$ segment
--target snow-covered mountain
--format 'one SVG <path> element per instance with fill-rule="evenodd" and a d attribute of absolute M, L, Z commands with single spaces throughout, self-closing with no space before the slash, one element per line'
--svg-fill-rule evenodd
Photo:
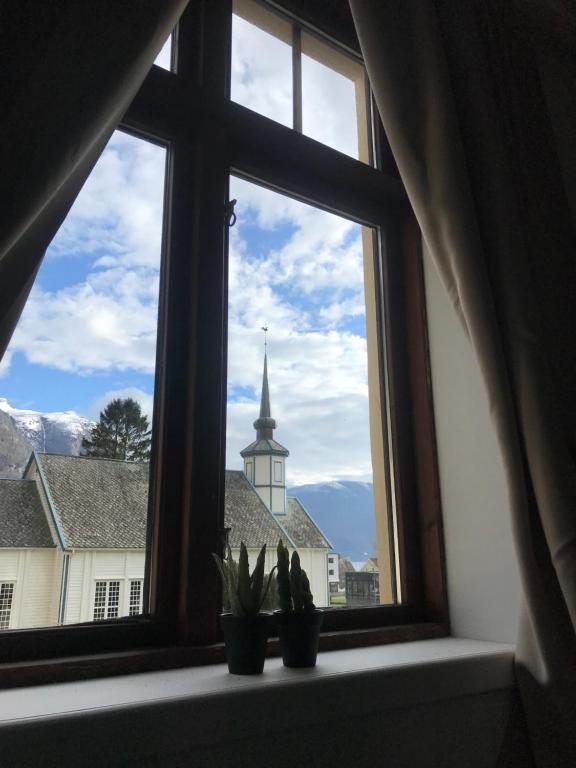
<path fill-rule="evenodd" d="M 373 490 L 372 484 L 352 481 L 338 481 L 298 486 L 288 489 L 288 494 L 297 497 L 327 537 L 336 552 L 347 557 L 351 560 L 364 562 L 370 557 L 376 555 L 376 543 Z"/>
<path fill-rule="evenodd" d="M 0 474 L 15 476 L 24 466 L 31 450 L 72 455 L 79 455 L 83 437 L 87 436 L 95 423 L 73 411 L 46 413 L 30 410 L 14 408 L 6 398 L 0 398 Z M 26 457 L 21 459 L 24 452 Z"/>

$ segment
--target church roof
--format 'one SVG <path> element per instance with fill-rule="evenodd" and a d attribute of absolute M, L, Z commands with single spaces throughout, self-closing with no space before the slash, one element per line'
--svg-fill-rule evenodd
<path fill-rule="evenodd" d="M 332 549 L 332 546 L 297 498 L 293 497 L 287 497 L 287 513 L 278 518 L 298 549 L 303 547 Z"/>
<path fill-rule="evenodd" d="M 37 454 L 37 460 L 46 481 L 54 510 L 61 527 L 66 548 L 142 548 L 146 547 L 148 486 L 148 464 L 115 460 L 50 454 Z"/>
<path fill-rule="evenodd" d="M 70 549 L 142 549 L 146 544 L 148 488 L 148 464 L 113 460 L 52 454 L 34 454 L 47 493 L 46 498 L 62 535 L 64 547 Z M 225 525 L 230 528 L 230 545 L 236 549 L 243 540 L 249 548 L 259 548 L 264 544 L 274 548 L 281 537 L 290 546 L 305 548 L 330 547 L 328 542 L 296 499 L 290 499 L 287 514 L 278 519 L 268 509 L 242 471 L 225 470 Z M 0 547 L 27 547 L 54 546 L 35 479 L 0 480 Z"/>
<path fill-rule="evenodd" d="M 225 488 L 225 527 L 230 528 L 229 539 L 230 546 L 234 548 L 239 547 L 242 540 L 248 546 L 260 548 L 263 544 L 272 547 L 276 547 L 280 538 L 286 539 L 286 533 L 258 495 L 242 471 L 227 470 Z M 315 546 L 311 544 L 304 544 L 300 546 Z"/>
<path fill-rule="evenodd" d="M 0 481 L 0 547 L 21 548 L 47 548 L 55 546 L 40 499 L 36 483 L 30 480 L 14 479 Z"/>
<path fill-rule="evenodd" d="M 276 441 L 273 439 L 267 438 L 269 439 L 258 439 L 242 450 L 239 454 L 243 457 L 260 454 L 270 454 L 284 456 L 289 456 L 289 451 Z"/>

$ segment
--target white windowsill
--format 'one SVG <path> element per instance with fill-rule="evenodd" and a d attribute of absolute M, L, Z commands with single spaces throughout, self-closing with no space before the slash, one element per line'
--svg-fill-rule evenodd
<path fill-rule="evenodd" d="M 190 720 L 188 737 L 194 738 L 193 730 L 201 742 L 211 739 L 211 711 L 214 707 L 231 715 L 237 708 L 242 717 L 218 718 L 219 724 L 215 738 L 235 738 L 240 725 L 242 735 L 258 731 L 262 706 L 266 714 L 266 728 L 270 732 L 276 704 L 283 713 L 287 703 L 291 705 L 291 727 L 346 717 L 348 711 L 355 716 L 368 713 L 509 688 L 513 686 L 513 646 L 480 641 L 447 638 L 441 639 L 331 652 L 319 655 L 317 668 L 310 670 L 292 670 L 284 668 L 280 659 L 268 659 L 262 676 L 230 676 L 225 665 L 216 665 L 0 691 L 0 729 L 54 719 L 99 718 L 113 713 L 138 711 L 143 716 L 164 710 L 194 712 L 194 718 Z"/>

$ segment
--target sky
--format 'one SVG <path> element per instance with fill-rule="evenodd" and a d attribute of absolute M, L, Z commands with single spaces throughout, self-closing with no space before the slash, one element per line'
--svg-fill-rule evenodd
<path fill-rule="evenodd" d="M 232 177 L 230 196 L 237 199 L 237 225 L 230 231 L 227 467 L 241 468 L 240 450 L 254 439 L 253 422 L 258 415 L 263 359 L 263 325 L 268 325 L 269 377 L 273 415 L 279 424 L 275 436 L 290 452 L 286 471 L 289 485 L 345 479 L 371 481 L 365 325 L 360 225 Z M 0 368 L 0 394 L 15 406 L 44 412 L 70 410 L 93 419 L 112 397 L 135 397 L 150 416 L 153 398 L 160 252 L 166 152 L 163 148 L 116 131 L 47 252 L 27 304 Z M 263 114 L 289 123 L 291 112 L 290 47 L 234 17 L 231 98 Z M 357 152 L 353 83 L 315 61 L 304 59 L 304 132 L 354 157 Z M 170 47 L 166 45 L 157 62 L 168 67 Z"/>

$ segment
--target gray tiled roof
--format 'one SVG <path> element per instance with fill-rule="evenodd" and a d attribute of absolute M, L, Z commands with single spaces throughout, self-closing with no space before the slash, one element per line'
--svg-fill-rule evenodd
<path fill-rule="evenodd" d="M 289 455 L 289 451 L 276 441 L 270 438 L 260 439 L 255 441 L 241 451 L 240 453 L 242 457 L 254 454 L 269 454 L 287 456 Z"/>
<path fill-rule="evenodd" d="M 242 540 L 249 547 L 260 547 L 264 544 L 276 548 L 279 538 L 285 538 L 284 532 L 249 482 L 242 471 L 226 470 L 225 499 L 225 526 L 230 528 L 229 541 L 232 548 L 239 547 Z"/>
<path fill-rule="evenodd" d="M 37 485 L 34 481 L 17 479 L 0 480 L 0 547 L 20 547 L 43 548 L 55 546 L 38 493 Z"/>
<path fill-rule="evenodd" d="M 297 547 L 324 548 L 331 549 L 331 545 L 296 497 L 287 497 L 287 514 L 279 518 L 281 523 L 288 533 Z"/>
<path fill-rule="evenodd" d="M 72 548 L 145 548 L 148 487 L 148 464 L 50 454 L 38 454 L 38 460 L 47 483 L 50 495 L 63 531 L 66 546 Z M 225 490 L 225 525 L 230 528 L 230 545 L 237 548 L 243 540 L 248 547 L 276 546 L 280 537 L 286 538 L 285 531 L 297 547 L 331 547 L 297 500 L 290 498 L 288 515 L 281 517 L 281 526 L 262 501 L 242 471 L 227 470 Z M 1 481 L 0 488 L 7 483 L 17 481 Z M 33 481 L 20 481 L 34 485 Z"/>
<path fill-rule="evenodd" d="M 66 546 L 72 548 L 144 548 L 146 543 L 146 528 L 148 485 L 148 464 L 50 454 L 39 454 L 38 459 L 48 484 L 49 489 L 64 535 Z"/>

